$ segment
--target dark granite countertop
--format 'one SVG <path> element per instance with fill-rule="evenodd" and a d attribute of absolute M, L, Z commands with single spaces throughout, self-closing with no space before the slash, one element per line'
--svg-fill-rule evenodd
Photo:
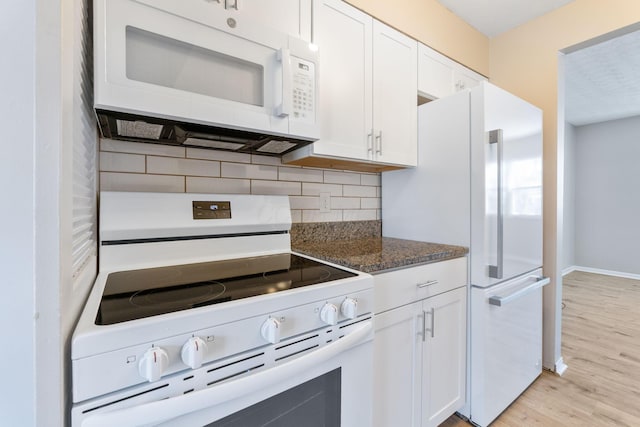
<path fill-rule="evenodd" d="M 348 240 L 296 241 L 292 242 L 292 250 L 309 256 L 368 273 L 378 273 L 389 270 L 466 256 L 468 249 L 464 247 L 383 237 L 366 237 Z"/>

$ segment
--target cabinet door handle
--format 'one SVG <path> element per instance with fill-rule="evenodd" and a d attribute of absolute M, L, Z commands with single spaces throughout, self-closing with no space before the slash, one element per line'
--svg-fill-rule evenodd
<path fill-rule="evenodd" d="M 371 131 L 371 132 L 367 134 L 367 148 L 369 153 L 373 154 L 373 149 L 374 151 L 373 144 L 373 131 Z"/>
<path fill-rule="evenodd" d="M 429 280 L 427 281 L 422 283 L 418 283 L 416 286 L 419 288 L 422 288 L 434 285 L 439 283 L 438 280 Z"/>
<path fill-rule="evenodd" d="M 225 0 L 225 9 L 235 9 L 237 12 L 239 9 L 239 4 L 238 4 L 240 0 Z"/>
<path fill-rule="evenodd" d="M 427 336 L 427 332 L 428 330 L 431 334 L 431 338 L 435 337 L 436 318 L 436 312 L 434 307 L 431 307 L 431 310 L 427 311 L 422 310 L 423 315 L 424 315 L 422 319 L 423 327 L 424 328 L 426 328 L 427 318 L 427 314 L 431 314 L 431 328 L 427 329 L 423 329 L 424 331 L 422 334 L 422 341 L 425 341 Z"/>
<path fill-rule="evenodd" d="M 377 147 L 376 151 L 381 157 L 382 153 L 382 131 L 379 131 L 378 135 L 376 135 L 375 140 L 376 138 L 376 143 Z"/>
<path fill-rule="evenodd" d="M 422 341 L 425 342 L 426 340 L 426 320 L 427 312 L 423 310 L 422 313 L 422 334 L 421 332 L 422 337 Z"/>
<path fill-rule="evenodd" d="M 431 337 L 434 338 L 435 334 L 435 309 L 433 306 L 431 309 L 431 317 L 432 321 L 431 326 Z"/>

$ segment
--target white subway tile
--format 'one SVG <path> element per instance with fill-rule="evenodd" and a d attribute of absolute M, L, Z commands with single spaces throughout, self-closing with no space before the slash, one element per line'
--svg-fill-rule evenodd
<path fill-rule="evenodd" d="M 291 218 L 293 223 L 301 223 L 302 221 L 302 211 L 300 210 L 293 210 L 292 208 L 291 213 Z"/>
<path fill-rule="evenodd" d="M 186 150 L 186 157 L 189 158 L 205 159 L 209 160 L 226 161 L 240 163 L 251 163 L 251 155 L 247 153 L 238 153 L 229 151 L 215 150 L 203 149 L 187 147 Z"/>
<path fill-rule="evenodd" d="M 280 157 L 271 156 L 267 156 L 252 154 L 251 157 L 251 163 L 255 164 L 272 165 L 281 165 L 282 163 Z"/>
<path fill-rule="evenodd" d="M 381 198 L 382 196 L 382 187 L 376 187 L 376 197 Z"/>
<path fill-rule="evenodd" d="M 381 184 L 381 178 L 380 174 L 361 174 L 361 180 L 360 184 L 362 185 L 373 186 L 380 186 Z"/>
<path fill-rule="evenodd" d="M 334 184 L 308 183 L 302 182 L 302 195 L 315 196 L 319 196 L 320 193 L 330 193 L 332 197 L 335 196 L 339 197 L 343 195 L 342 192 L 342 185 Z"/>
<path fill-rule="evenodd" d="M 122 172 L 145 173 L 145 156 L 143 155 L 118 153 L 112 152 L 100 152 L 99 171 Z"/>
<path fill-rule="evenodd" d="M 359 209 L 361 206 L 361 198 L 334 197 L 330 197 L 330 203 L 331 209 Z"/>
<path fill-rule="evenodd" d="M 220 176 L 220 162 L 216 161 L 201 160 L 151 156 L 147 156 L 147 169 L 148 173 L 179 175 L 199 176 L 216 177 Z"/>
<path fill-rule="evenodd" d="M 360 185 L 360 173 L 355 173 L 343 172 L 324 170 L 324 182 L 331 184 L 343 184 Z"/>
<path fill-rule="evenodd" d="M 381 199 L 379 198 L 361 198 L 360 200 L 361 204 L 360 208 L 363 209 L 380 209 L 381 207 Z"/>
<path fill-rule="evenodd" d="M 343 189 L 344 196 L 349 197 L 349 196 L 354 197 L 376 197 L 377 192 L 375 190 L 379 187 L 365 186 L 359 186 L 345 185 Z"/>
<path fill-rule="evenodd" d="M 279 167 L 279 172 L 278 179 L 282 181 L 291 181 L 314 182 L 323 182 L 323 173 L 321 170 L 309 169 L 296 168 L 286 167 Z"/>
<path fill-rule="evenodd" d="M 142 154 L 185 158 L 185 148 L 159 144 L 134 142 L 130 141 L 125 141 L 106 139 L 100 139 L 100 151 L 106 151 L 121 152 L 125 153 Z"/>
<path fill-rule="evenodd" d="M 382 220 L 382 211 L 381 209 L 377 209 L 376 212 L 376 219 L 378 220 Z"/>
<path fill-rule="evenodd" d="M 320 209 L 319 202 L 319 197 L 309 196 L 289 196 L 290 204 L 291 209 Z"/>
<path fill-rule="evenodd" d="M 251 194 L 274 195 L 301 195 L 301 183 L 297 182 L 268 181 L 257 180 L 251 180 Z"/>
<path fill-rule="evenodd" d="M 260 179 L 269 180 L 277 180 L 278 174 L 277 167 L 271 166 L 247 164 L 228 163 L 224 162 L 221 165 L 221 174 L 223 177 L 236 178 Z"/>
<path fill-rule="evenodd" d="M 342 221 L 342 210 L 333 210 L 327 213 L 322 213 L 318 210 L 302 210 L 302 222 L 306 223 L 313 222 L 335 222 Z"/>
<path fill-rule="evenodd" d="M 186 191 L 196 193 L 210 193 L 233 194 L 250 194 L 250 180 L 242 179 L 211 178 L 197 177 L 186 177 Z"/>
<path fill-rule="evenodd" d="M 354 221 L 375 220 L 376 218 L 376 209 L 362 209 L 360 210 L 343 210 L 343 221 Z"/>
<path fill-rule="evenodd" d="M 155 192 L 185 192 L 185 178 L 182 176 L 139 174 L 103 172 L 100 172 L 100 187 L 101 191 L 134 191 Z"/>

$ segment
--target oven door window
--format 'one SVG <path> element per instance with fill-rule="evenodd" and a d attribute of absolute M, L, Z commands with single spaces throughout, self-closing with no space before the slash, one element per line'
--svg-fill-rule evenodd
<path fill-rule="evenodd" d="M 261 427 L 265 426 L 278 427 L 339 427 L 341 414 L 341 367 L 308 381 L 226 417 L 215 422 L 209 424 L 205 427 Z"/>

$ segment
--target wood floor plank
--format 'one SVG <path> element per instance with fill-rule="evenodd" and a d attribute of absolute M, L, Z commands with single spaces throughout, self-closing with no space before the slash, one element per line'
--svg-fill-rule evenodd
<path fill-rule="evenodd" d="M 562 355 L 569 368 L 562 377 L 546 371 L 508 408 L 492 423 L 490 427 L 562 427 L 583 426 L 604 427 L 623 426 L 640 427 L 640 281 L 629 279 L 576 271 L 563 278 Z M 465 427 L 471 425 L 454 415 L 443 423 L 440 427 Z"/>

